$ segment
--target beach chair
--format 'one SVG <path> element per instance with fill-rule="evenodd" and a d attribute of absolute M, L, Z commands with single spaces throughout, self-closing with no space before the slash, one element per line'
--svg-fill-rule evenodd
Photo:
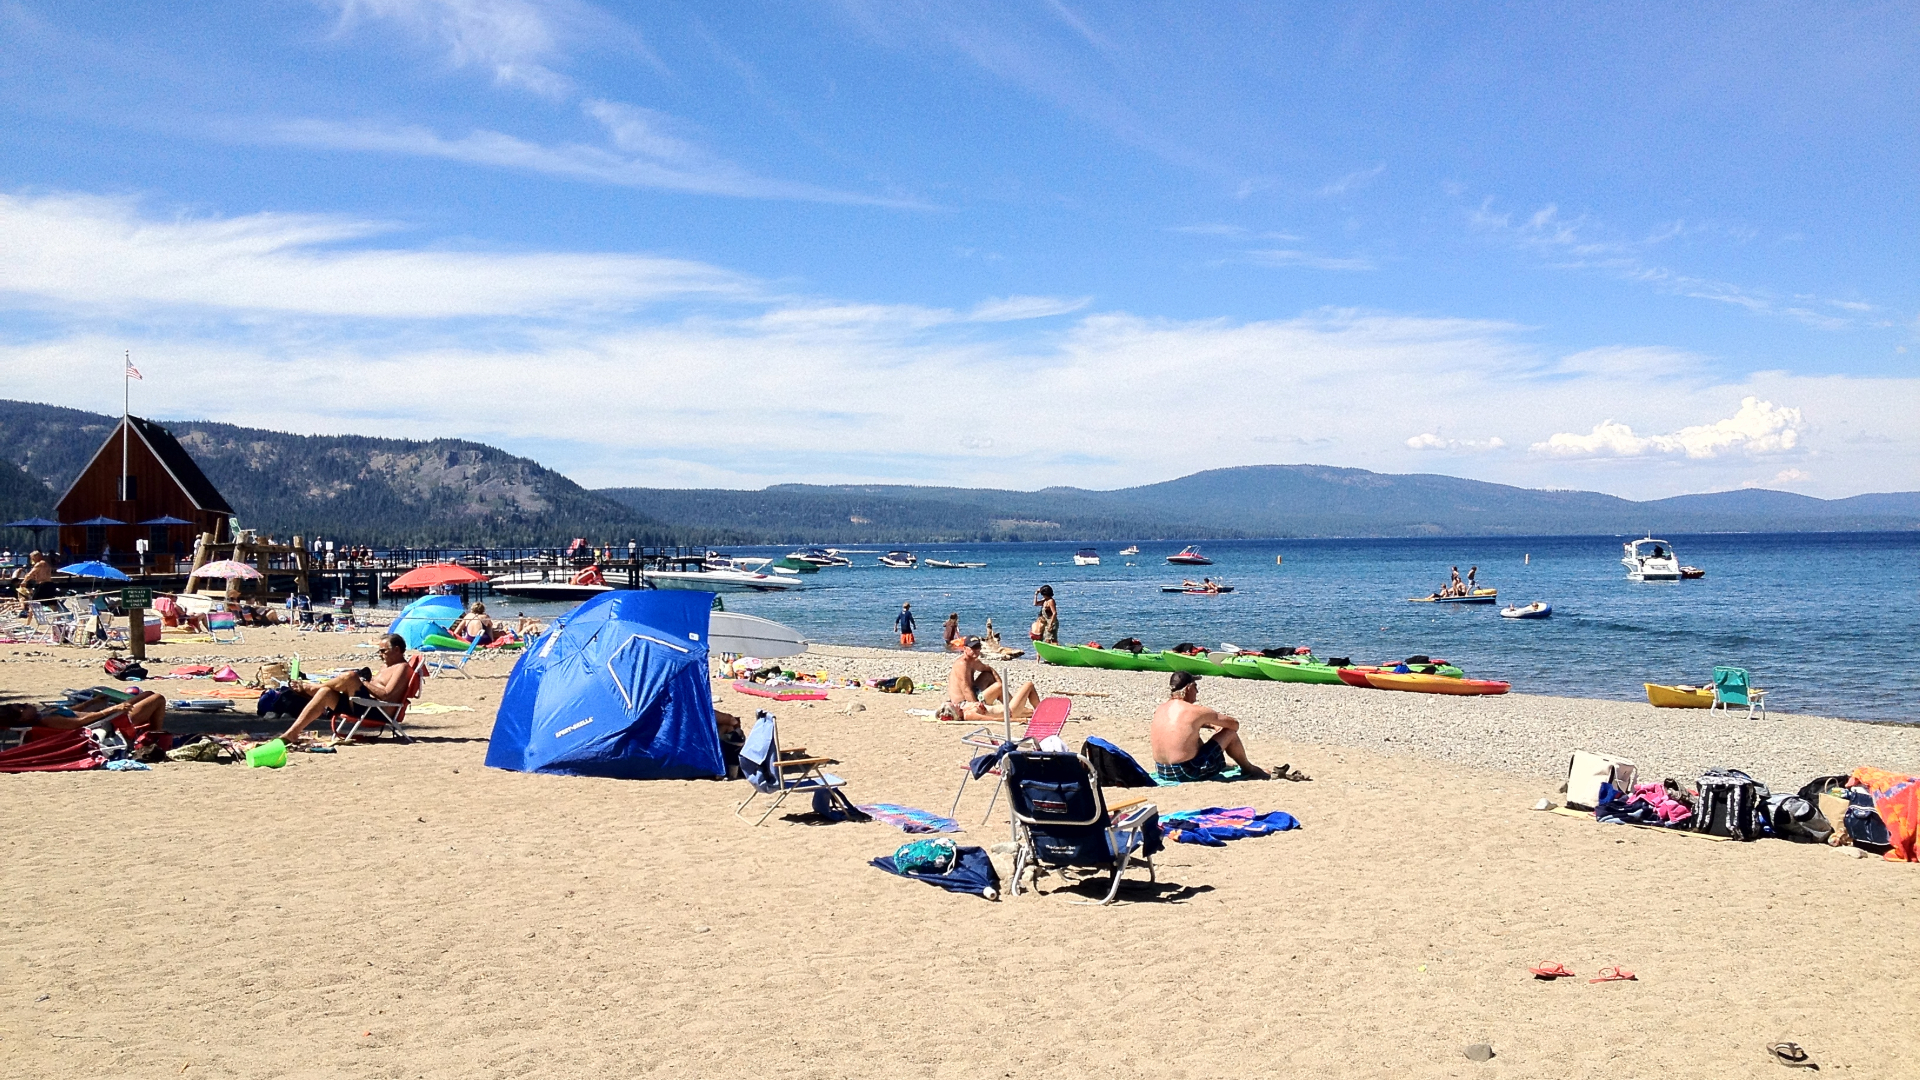
<path fill-rule="evenodd" d="M 744 818 L 745 807 L 762 794 L 774 796 L 770 805 L 753 824 L 760 825 L 791 795 L 796 793 L 825 794 L 828 801 L 852 809 L 843 791 L 845 780 L 821 770 L 820 766 L 839 764 L 835 759 L 805 756 L 804 748 L 784 753 L 780 752 L 775 717 L 761 709 L 739 753 L 740 776 L 752 786 L 751 794 L 736 808 L 735 815 Z"/>
<path fill-rule="evenodd" d="M 441 656 L 451 657 L 457 654 L 453 650 L 441 649 L 430 646 L 424 647 L 421 651 L 429 671 L 453 671 L 470 680 L 471 676 L 465 668 L 481 648 L 480 639 L 476 637 L 465 649 L 457 652 L 458 659 L 437 660 L 432 657 Z"/>
<path fill-rule="evenodd" d="M 242 639 L 235 613 L 225 610 L 213 610 L 206 615 L 206 625 L 209 634 L 216 643 L 240 643 Z"/>
<path fill-rule="evenodd" d="M 1751 687 L 1747 669 L 1735 667 L 1716 666 L 1714 670 L 1714 701 L 1710 708 L 1730 710 L 1736 707 L 1745 707 L 1750 718 L 1757 712 L 1764 719 L 1766 690 Z"/>
<path fill-rule="evenodd" d="M 991 726 L 984 726 L 962 737 L 962 745 L 977 753 L 963 766 L 963 775 L 948 816 L 954 817 L 968 781 L 990 775 L 996 779 L 983 822 L 991 818 L 999 792 L 1002 769 L 997 761 L 976 776 L 975 763 L 981 755 L 995 755 L 1004 742 L 1004 727 L 998 732 Z M 1040 701 L 1022 733 L 1012 741 L 1015 747 L 1038 749 L 1041 741 L 1061 734 L 1072 707 L 1071 698 L 1053 697 Z"/>
<path fill-rule="evenodd" d="M 403 725 L 410 702 L 419 696 L 426 673 L 424 660 L 416 655 L 408 661 L 410 672 L 407 690 L 400 702 L 389 702 L 366 696 L 356 696 L 349 699 L 350 704 L 355 707 L 352 711 L 337 709 L 328 717 L 334 738 L 351 741 L 361 737 L 364 731 L 369 740 L 378 738 L 383 731 L 399 742 L 408 743 L 412 741 Z"/>
<path fill-rule="evenodd" d="M 1157 807 L 1143 798 L 1132 800 L 1110 810 L 1090 763 L 1081 755 L 1020 750 L 1007 754 L 1002 765 L 1017 837 L 1011 890 L 1018 895 L 1025 870 L 1034 869 L 1036 888 L 1039 874 L 1047 868 L 1088 867 L 1111 871 L 1111 884 L 1104 899 L 1082 903 L 1112 904 L 1116 899 L 1124 872 L 1135 859 L 1146 863 L 1150 882 L 1155 880 L 1151 856 L 1160 848 Z"/>

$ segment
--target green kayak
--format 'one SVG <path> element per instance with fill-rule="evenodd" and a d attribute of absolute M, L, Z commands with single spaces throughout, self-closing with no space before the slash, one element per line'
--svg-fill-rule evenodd
<path fill-rule="evenodd" d="M 1172 654 L 1156 652 L 1142 652 L 1135 657 L 1136 670 L 1163 672 L 1171 672 L 1175 670 L 1166 658 Z"/>
<path fill-rule="evenodd" d="M 1267 678 L 1277 681 L 1288 682 L 1329 684 L 1341 684 L 1337 669 L 1317 662 L 1291 662 L 1261 657 L 1254 661 Z"/>
<path fill-rule="evenodd" d="M 1083 666 L 1112 670 L 1136 670 L 1134 654 L 1128 651 L 1080 646 L 1077 650 Z"/>
<path fill-rule="evenodd" d="M 1169 651 L 1161 654 L 1170 671 L 1186 671 L 1196 675 L 1224 677 L 1229 674 L 1222 666 L 1204 657 L 1198 656 L 1190 656 Z"/>
<path fill-rule="evenodd" d="M 1082 667 L 1093 666 L 1082 658 L 1083 650 L 1075 646 L 1062 646 L 1036 640 L 1033 644 L 1037 655 L 1042 662 L 1054 665 Z"/>
<path fill-rule="evenodd" d="M 1250 656 L 1223 654 L 1213 654 L 1212 659 L 1228 677 L 1266 680 L 1268 677 L 1256 662 L 1259 658 Z"/>

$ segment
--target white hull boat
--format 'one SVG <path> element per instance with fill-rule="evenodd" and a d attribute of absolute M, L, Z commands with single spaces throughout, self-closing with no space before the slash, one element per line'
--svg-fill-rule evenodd
<path fill-rule="evenodd" d="M 1624 544 L 1623 565 L 1627 568 L 1629 581 L 1677 581 L 1682 579 L 1682 570 L 1670 543 L 1650 537 Z"/>
<path fill-rule="evenodd" d="M 1100 558 L 1096 550 L 1091 548 L 1078 550 L 1073 557 L 1073 561 L 1076 566 L 1100 565 Z"/>

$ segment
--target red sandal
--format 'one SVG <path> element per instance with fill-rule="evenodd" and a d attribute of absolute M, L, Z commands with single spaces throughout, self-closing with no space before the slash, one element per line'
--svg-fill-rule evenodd
<path fill-rule="evenodd" d="M 1548 981 L 1565 977 L 1573 977 L 1575 973 L 1567 969 L 1564 964 L 1556 963 L 1550 965 L 1543 963 L 1529 969 L 1536 979 Z"/>
<path fill-rule="evenodd" d="M 1596 983 L 1616 981 L 1637 981 L 1635 974 L 1618 966 L 1613 966 L 1600 969 L 1600 977 L 1588 980 L 1592 983 Z"/>

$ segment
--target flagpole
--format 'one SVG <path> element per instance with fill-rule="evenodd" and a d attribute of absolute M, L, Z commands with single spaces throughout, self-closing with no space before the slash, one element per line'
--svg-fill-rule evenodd
<path fill-rule="evenodd" d="M 127 480 L 129 459 L 128 434 L 130 410 L 130 374 L 131 369 L 130 350 L 127 349 L 123 364 L 123 424 L 121 433 L 123 454 L 119 496 L 122 502 L 127 499 Z"/>

